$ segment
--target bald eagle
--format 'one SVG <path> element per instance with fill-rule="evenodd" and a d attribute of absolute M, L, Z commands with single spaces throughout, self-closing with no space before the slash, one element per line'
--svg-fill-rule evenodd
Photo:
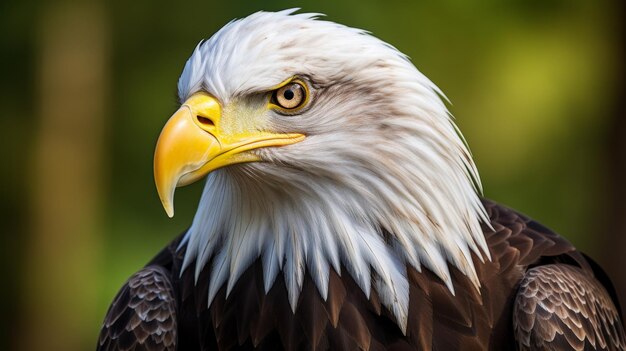
<path fill-rule="evenodd" d="M 192 226 L 125 283 L 108 310 L 99 337 L 98 350 L 508 350 L 624 350 L 626 343 L 617 297 L 606 275 L 594 262 L 553 231 L 515 211 L 483 198 L 478 173 L 464 139 L 454 124 L 437 87 L 392 46 L 362 31 L 289 10 L 275 13 L 260 12 L 232 22 L 195 48 L 177 83 L 181 106 L 165 125 L 155 147 L 154 170 L 156 186 L 166 212 L 171 218 L 175 188 L 206 178 L 206 184 Z"/>

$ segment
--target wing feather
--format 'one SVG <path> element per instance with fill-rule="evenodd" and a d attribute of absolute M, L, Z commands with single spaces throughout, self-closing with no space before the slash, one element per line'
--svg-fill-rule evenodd
<path fill-rule="evenodd" d="M 177 325 L 176 312 L 177 308 L 172 285 L 166 271 L 160 266 L 148 266 L 133 275 L 121 289 L 108 311 L 101 330 L 97 350 L 175 350 L 177 341 Z"/>
<path fill-rule="evenodd" d="M 626 346 L 625 338 L 619 315 L 608 293 L 592 275 L 575 266 L 560 264 L 551 264 L 533 268 L 528 271 L 522 281 L 516 298 L 513 319 L 516 336 L 520 350 L 548 349 L 553 350 L 623 350 Z"/>

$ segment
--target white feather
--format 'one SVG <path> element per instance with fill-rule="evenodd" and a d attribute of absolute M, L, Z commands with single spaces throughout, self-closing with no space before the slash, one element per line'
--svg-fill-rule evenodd
<path fill-rule="evenodd" d="M 265 292 L 268 293 L 272 286 L 280 269 L 279 268 L 279 256 L 275 254 L 275 241 L 269 239 L 267 247 L 263 250 L 263 258 L 264 284 Z"/>

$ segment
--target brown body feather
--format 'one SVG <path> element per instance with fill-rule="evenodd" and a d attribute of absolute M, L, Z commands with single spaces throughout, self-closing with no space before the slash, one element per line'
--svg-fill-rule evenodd
<path fill-rule="evenodd" d="M 107 313 L 98 346 L 102 350 L 134 349 L 223 350 L 510 350 L 516 349 L 579 350 L 594 349 L 623 350 L 625 343 L 624 331 L 611 284 L 599 268 L 563 238 L 537 223 L 511 210 L 488 201 L 484 201 L 494 232 L 485 225 L 484 230 L 492 260 L 484 262 L 473 258 L 481 285 L 479 293 L 467 277 L 454 268 L 450 268 L 454 283 L 454 296 L 439 278 L 426 269 L 421 272 L 408 268 L 410 299 L 406 336 L 398 327 L 392 314 L 382 305 L 374 290 L 368 299 L 349 275 L 331 272 L 327 300 L 323 300 L 310 276 L 306 276 L 296 312 L 291 311 L 284 282 L 280 274 L 270 291 L 264 294 L 261 261 L 255 262 L 241 277 L 227 298 L 225 285 L 207 307 L 209 262 L 195 284 L 193 271 L 180 272 L 185 247 L 178 251 L 179 237 L 123 287 Z M 138 322 L 138 317 L 146 318 L 144 322 Z"/>

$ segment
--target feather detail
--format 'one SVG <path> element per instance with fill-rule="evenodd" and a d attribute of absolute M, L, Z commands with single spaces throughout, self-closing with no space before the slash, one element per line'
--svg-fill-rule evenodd
<path fill-rule="evenodd" d="M 216 255 L 213 261 L 213 266 L 211 272 L 211 278 L 209 282 L 207 305 L 210 306 L 213 300 L 221 287 L 222 287 L 228 276 L 228 250 L 224 249 Z"/>
<path fill-rule="evenodd" d="M 279 256 L 275 255 L 275 242 L 271 240 L 268 244 L 269 248 L 265 249 L 263 257 L 263 273 L 264 287 L 265 293 L 268 293 L 272 286 L 278 274 L 279 270 Z"/>
<path fill-rule="evenodd" d="M 308 271 L 311 272 L 314 282 L 319 293 L 323 300 L 326 301 L 328 294 L 328 283 L 330 271 L 330 268 L 327 260 L 323 259 L 322 253 L 317 249 L 311 249 L 308 255 L 307 264 Z"/>

